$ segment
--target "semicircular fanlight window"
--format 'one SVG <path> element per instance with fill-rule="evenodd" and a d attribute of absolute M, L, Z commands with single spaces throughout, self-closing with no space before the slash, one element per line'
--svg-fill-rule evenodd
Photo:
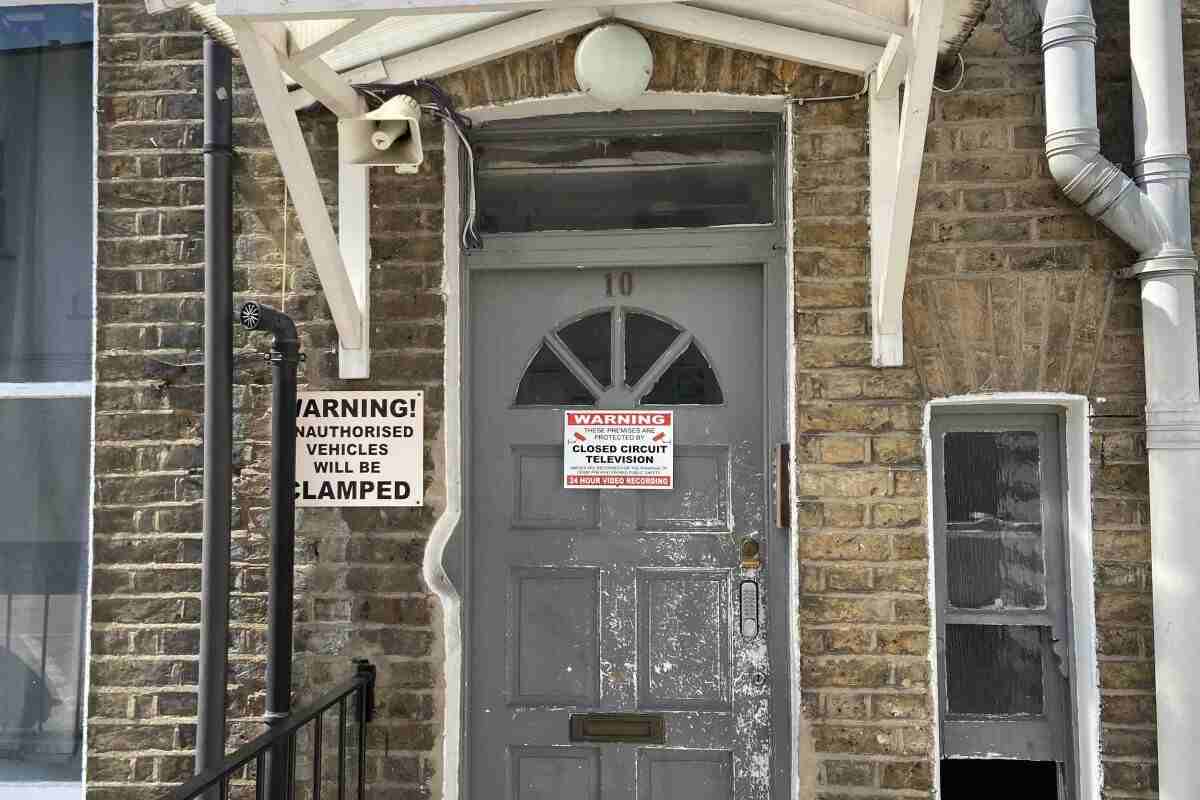
<path fill-rule="evenodd" d="M 683 331 L 659 318 L 640 313 L 632 312 L 625 317 L 625 378 L 627 386 L 634 387 L 666 352 Z"/>
<path fill-rule="evenodd" d="M 614 310 L 606 309 L 569 322 L 546 336 L 521 379 L 516 398 L 517 407 L 546 406 L 594 406 L 609 392 L 620 393 L 613 401 L 627 404 L 629 391 L 642 390 L 639 405 L 721 405 L 724 401 L 723 392 L 713 368 L 699 345 L 681 327 L 645 313 L 633 312 L 625 313 L 622 327 L 623 341 L 614 342 Z M 624 354 L 624 376 L 614 375 L 613 344 Z"/>
<path fill-rule="evenodd" d="M 595 404 L 595 399 L 591 393 L 563 362 L 544 341 L 524 373 L 516 397 L 516 406 L 573 405 L 591 406 Z"/>
<path fill-rule="evenodd" d="M 724 402 L 723 394 L 715 373 L 708 361 L 694 341 L 664 372 L 651 390 L 641 400 L 642 404 L 659 405 L 719 405 Z"/>
<path fill-rule="evenodd" d="M 589 315 L 560 329 L 557 335 L 570 351 L 605 389 L 612 385 L 612 314 L 610 310 Z"/>

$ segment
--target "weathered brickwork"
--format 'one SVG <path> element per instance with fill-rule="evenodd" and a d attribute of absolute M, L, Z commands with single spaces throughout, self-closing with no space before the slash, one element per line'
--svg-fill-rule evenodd
<path fill-rule="evenodd" d="M 192 772 L 195 733 L 199 599 L 202 373 L 167 366 L 193 357 L 202 342 L 202 275 L 201 36 L 183 13 L 150 19 L 141 2 L 100 4 L 99 77 L 100 179 L 96 526 L 88 772 L 92 798 L 151 798 Z M 367 656 L 379 667 L 380 715 L 373 726 L 368 775 L 381 797 L 426 796 L 431 772 L 438 660 L 433 605 L 420 579 L 425 538 L 445 499 L 440 475 L 443 338 L 440 128 L 429 126 L 427 165 L 416 178 L 376 173 L 372 188 L 374 258 L 372 264 L 374 375 L 362 388 L 418 388 L 426 390 L 427 508 L 416 510 L 303 511 L 298 517 L 296 644 L 300 699 L 350 675 L 352 657 Z M 310 388 L 337 388 L 336 337 L 282 180 L 243 73 L 237 73 L 235 96 L 235 291 L 286 309 L 298 319 L 307 356 L 301 379 Z M 232 743 L 262 731 L 265 634 L 270 376 L 262 365 L 239 370 L 236 389 L 234 542 L 229 717 Z M 336 129 L 328 115 L 305 115 L 304 128 L 320 172 L 332 178 L 336 169 Z M 265 349 L 268 338 L 238 336 L 237 349 Z M 332 180 L 323 185 L 334 200 Z"/>
<path fill-rule="evenodd" d="M 797 518 L 804 726 L 796 735 L 807 799 L 928 797 L 933 785 L 926 492 L 921 429 L 927 399 L 967 392 L 1036 390 L 1084 393 L 1096 399 L 1092 456 L 1106 797 L 1146 797 L 1155 789 L 1149 547 L 1138 287 L 1112 277 L 1130 254 L 1059 196 L 1042 157 L 1041 56 L 1035 44 L 1007 42 L 993 11 L 970 38 L 962 88 L 938 97 L 932 115 L 906 304 L 908 368 L 880 370 L 870 367 L 868 259 L 868 136 L 865 100 L 796 106 L 794 152 Z M 99 307 L 96 526 L 88 772 L 92 799 L 152 797 L 190 772 L 193 752 L 199 608 L 201 379 L 196 370 L 167 367 L 201 346 L 202 290 L 201 37 L 183 13 L 150 18 L 135 1 L 100 3 Z M 426 797 L 439 792 L 440 619 L 420 575 L 426 537 L 443 504 L 442 459 L 443 272 L 440 131 L 425 129 L 428 164 L 417 178 L 373 172 L 373 379 L 360 388 L 425 388 L 429 507 L 418 511 L 341 510 L 301 513 L 298 544 L 297 683 L 303 695 L 348 673 L 350 657 L 366 655 L 379 665 L 381 714 L 373 729 L 368 772 L 375 797 Z M 280 305 L 301 320 L 309 388 L 338 388 L 334 330 L 243 73 L 237 75 L 236 291 Z M 265 596 L 269 374 L 256 366 L 239 372 L 237 392 L 234 585 L 229 717 L 236 740 L 261 731 Z M 861 79 L 649 33 L 656 54 L 652 89 L 808 96 L 857 92 Z M 464 108 L 575 90 L 572 37 L 438 80 Z M 1128 96 L 1125 3 L 1099 3 L 1106 126 L 1119 139 Z M 322 175 L 334 174 L 336 135 L 329 115 L 305 113 L 303 124 Z M 1188 27 L 1189 65 L 1200 64 L 1200 14 Z M 238 347 L 261 349 L 266 342 L 239 337 Z"/>
<path fill-rule="evenodd" d="M 1145 398 L 1138 284 L 1116 278 L 1115 271 L 1133 260 L 1132 252 L 1065 200 L 1050 177 L 1043 152 L 1043 80 L 1039 36 L 1012 43 L 1005 39 L 1000 13 L 991 12 L 963 50 L 967 69 L 961 90 L 938 97 L 931 122 L 906 309 L 911 355 L 930 396 L 993 391 L 1049 391 L 1088 395 L 1093 400 L 1092 475 L 1096 607 L 1102 705 L 1102 754 L 1106 797 L 1143 796 L 1156 788 L 1148 488 L 1143 413 Z M 1098 2 L 1095 7 L 1100 34 L 1098 62 L 1102 135 L 1108 156 L 1120 164 L 1131 161 L 1131 124 L 1127 2 Z M 1195 25 L 1188 25 L 1188 64 L 1200 63 Z"/>

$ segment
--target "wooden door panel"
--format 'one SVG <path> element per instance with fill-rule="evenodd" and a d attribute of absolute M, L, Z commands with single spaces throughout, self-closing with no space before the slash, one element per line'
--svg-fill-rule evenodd
<path fill-rule="evenodd" d="M 765 628 L 768 566 L 746 571 L 739 560 L 741 538 L 764 538 L 766 469 L 761 266 L 633 270 L 637 294 L 627 307 L 620 298 L 596 302 L 596 275 L 590 270 L 488 271 L 472 275 L 472 368 L 470 534 L 469 785 L 476 800 L 492 797 L 495 777 L 504 772 L 512 798 L 587 797 L 598 790 L 605 799 L 766 800 L 770 787 L 770 695 Z M 625 313 L 660 316 L 689 338 L 676 341 L 674 354 L 691 359 L 672 374 L 681 396 L 719 404 L 659 406 L 675 410 L 675 488 L 670 491 L 569 490 L 562 487 L 562 406 L 515 407 L 527 370 L 539 368 L 540 392 L 555 381 L 556 363 L 532 357 L 545 343 L 565 347 L 558 332 L 582 319 L 612 313 L 611 386 L 587 376 L 606 372 L 601 336 L 586 337 L 588 353 L 561 352 L 559 360 L 579 381 L 571 386 L 574 398 L 585 383 L 597 409 L 637 407 L 637 393 L 623 383 Z M 572 713 L 653 714 L 666 727 L 663 745 L 572 741 Z M 755 626 L 741 627 L 738 590 L 743 581 L 757 582 Z M 692 384 L 715 375 L 721 387 L 697 392 Z"/>

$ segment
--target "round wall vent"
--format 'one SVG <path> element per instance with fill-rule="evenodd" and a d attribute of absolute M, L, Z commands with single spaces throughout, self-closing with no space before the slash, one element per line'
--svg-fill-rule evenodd
<path fill-rule="evenodd" d="M 607 24 L 592 30 L 582 40 L 576 51 L 575 64 L 576 77 L 582 90 L 604 105 L 615 108 L 624 107 L 645 92 L 649 84 L 653 68 L 653 54 L 647 41 L 636 29 L 620 24 Z"/>

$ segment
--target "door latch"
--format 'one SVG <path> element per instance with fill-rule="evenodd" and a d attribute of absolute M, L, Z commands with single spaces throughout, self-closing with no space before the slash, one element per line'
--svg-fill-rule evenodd
<path fill-rule="evenodd" d="M 761 545 L 757 540 L 750 538 L 746 538 L 742 540 L 740 547 L 740 567 L 744 570 L 755 570 L 760 569 L 762 565 L 761 554 Z"/>

